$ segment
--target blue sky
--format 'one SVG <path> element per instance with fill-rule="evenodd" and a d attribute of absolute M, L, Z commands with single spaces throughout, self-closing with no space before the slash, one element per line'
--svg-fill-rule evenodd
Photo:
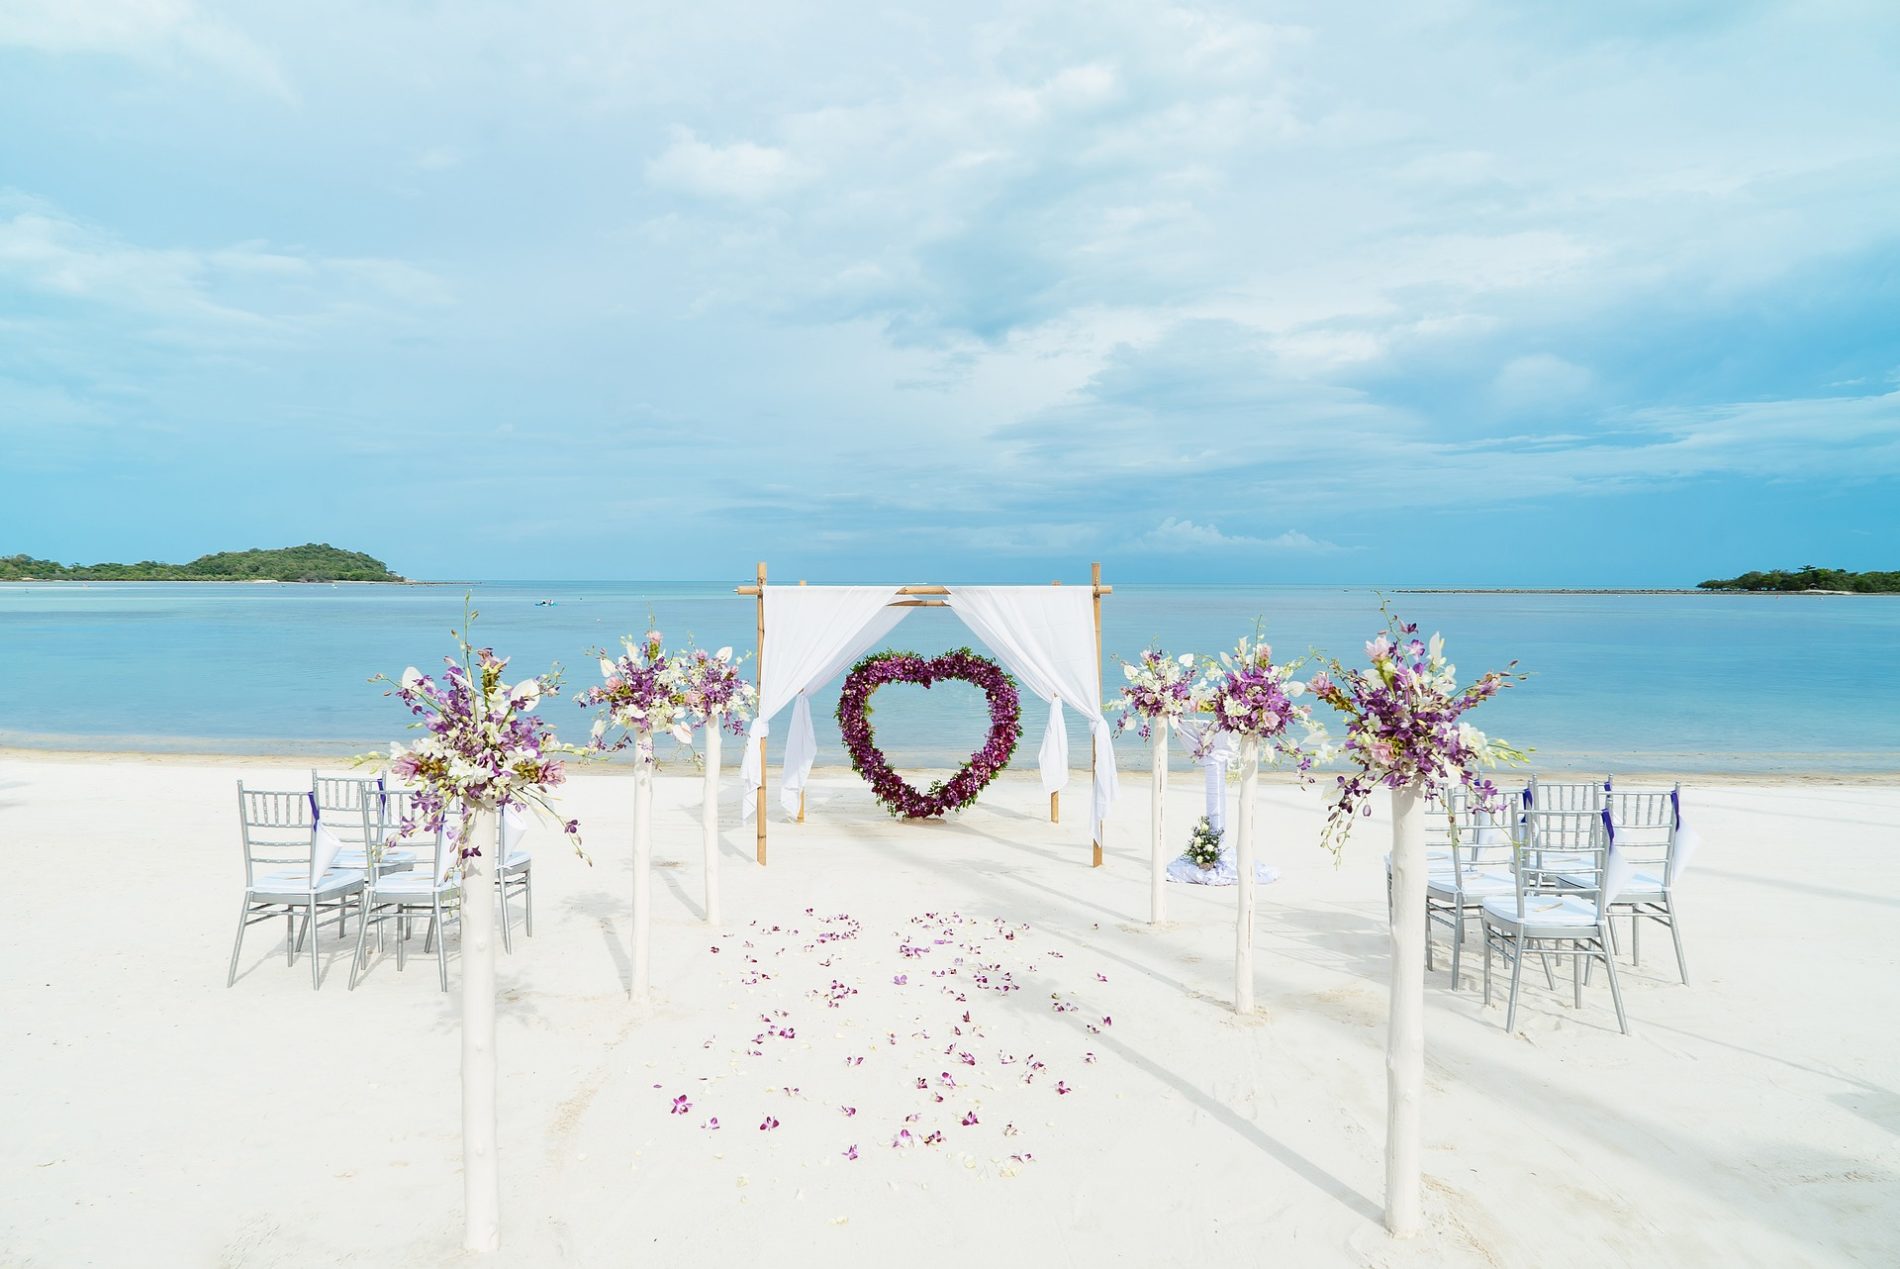
<path fill-rule="evenodd" d="M 1900 8 L 1884 2 L 1168 6 L 1160 3 L 918 5 L 911 13 L 822 4 L 196 3 L 184 0 L 8 0 L 0 5 L 0 549 L 66 559 L 186 558 L 211 549 L 325 540 L 373 551 L 412 576 L 699 578 L 745 573 L 763 555 L 780 578 L 1044 580 L 1100 560 L 1125 580 L 1669 585 L 1766 565 L 1900 566 Z"/>

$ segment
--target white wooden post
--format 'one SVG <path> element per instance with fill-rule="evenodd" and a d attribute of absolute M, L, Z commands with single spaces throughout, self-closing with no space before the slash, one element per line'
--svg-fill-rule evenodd
<path fill-rule="evenodd" d="M 1165 919 L 1165 889 L 1167 856 L 1164 823 L 1169 756 L 1168 752 L 1169 730 L 1166 720 L 1153 720 L 1151 733 L 1153 749 L 1151 832 L 1151 924 L 1161 924 Z"/>
<path fill-rule="evenodd" d="M 714 711 L 709 715 L 705 728 L 705 748 L 702 817 L 704 860 L 704 893 L 705 919 L 710 926 L 720 922 L 719 900 L 718 856 L 720 835 L 719 804 L 722 711 Z"/>
<path fill-rule="evenodd" d="M 465 1249 L 489 1253 L 499 1249 L 499 1176 L 497 1156 L 497 1079 L 495 993 L 496 868 L 500 850 L 499 817 L 493 809 L 476 809 L 468 820 L 469 835 L 465 842 L 478 852 L 462 860 L 461 891 L 462 988 L 462 1091 L 465 1209 Z"/>
<path fill-rule="evenodd" d="M 1391 977 L 1387 1055 L 1388 1103 L 1385 1224 L 1393 1235 L 1406 1238 L 1418 1232 L 1421 1224 L 1421 1174 L 1420 1109 L 1423 1085 L 1424 958 L 1427 868 L 1424 843 L 1425 800 L 1416 786 L 1391 790 L 1393 825 L 1392 854 Z"/>
<path fill-rule="evenodd" d="M 636 738 L 634 835 L 633 840 L 633 927 L 631 1000 L 637 1003 L 648 1000 L 650 979 L 651 857 L 653 778 L 653 739 L 650 731 L 642 730 Z"/>
<path fill-rule="evenodd" d="M 1255 798 L 1259 765 L 1259 739 L 1245 735 L 1240 744 L 1241 775 L 1235 852 L 1237 904 L 1235 983 L 1235 1011 L 1244 1015 L 1254 1011 L 1253 945 L 1255 884 L 1254 849 Z"/>

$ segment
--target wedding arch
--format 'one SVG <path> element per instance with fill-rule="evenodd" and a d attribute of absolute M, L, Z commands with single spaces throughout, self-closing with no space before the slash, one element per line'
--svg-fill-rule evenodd
<path fill-rule="evenodd" d="M 771 719 L 790 706 L 780 785 L 781 809 L 803 821 L 805 789 L 817 750 L 809 697 L 882 642 L 913 608 L 948 608 L 992 650 L 1028 693 L 1049 703 L 1049 714 L 1038 753 L 1041 782 L 1050 799 L 1051 822 L 1060 822 L 1060 793 L 1069 780 L 1069 745 L 1063 706 L 1079 711 L 1091 733 L 1091 813 L 1092 867 L 1103 865 L 1103 822 L 1119 789 L 1110 729 L 1101 705 L 1101 599 L 1113 590 L 1101 582 L 1101 564 L 1092 564 L 1090 586 L 939 586 L 842 586 L 768 585 L 766 563 L 758 563 L 755 584 L 735 587 L 735 593 L 757 599 L 757 664 L 759 703 L 744 752 L 745 816 L 756 818 L 756 860 L 763 866 L 767 858 L 766 745 Z M 768 625 L 773 635 L 770 659 L 765 653 Z"/>

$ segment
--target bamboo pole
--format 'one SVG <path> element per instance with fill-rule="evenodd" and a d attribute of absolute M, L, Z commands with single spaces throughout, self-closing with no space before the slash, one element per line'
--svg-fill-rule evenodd
<path fill-rule="evenodd" d="M 1055 825 L 1060 823 L 1060 790 L 1050 792 L 1050 822 Z M 1052 580 L 1051 585 L 1057 587 L 1063 585 L 1060 578 Z"/>
<path fill-rule="evenodd" d="M 1391 974 L 1387 1054 L 1388 1098 L 1385 1223 L 1392 1235 L 1408 1238 L 1418 1232 L 1421 1222 L 1420 1106 L 1423 1089 L 1423 1026 L 1427 867 L 1424 842 L 1424 799 L 1416 785 L 1391 790 L 1393 829 L 1390 940 Z"/>
<path fill-rule="evenodd" d="M 756 792 L 756 860 L 761 867 L 767 863 L 767 809 L 766 787 L 767 771 L 767 738 L 761 735 L 759 742 L 760 783 Z M 761 560 L 757 565 L 755 588 L 742 588 L 742 593 L 748 589 L 757 596 L 757 670 L 760 708 L 764 707 L 763 655 L 766 630 L 764 597 L 767 580 L 767 564 Z"/>
<path fill-rule="evenodd" d="M 632 872 L 633 896 L 633 940 L 631 958 L 631 1001 L 637 1004 L 647 1002 L 650 992 L 651 908 L 652 871 L 651 862 L 653 783 L 654 762 L 651 731 L 642 730 L 636 737 L 634 793 L 635 797 Z"/>
<path fill-rule="evenodd" d="M 1235 853 L 1237 906 L 1235 980 L 1235 1011 L 1243 1016 L 1254 1011 L 1253 939 L 1255 919 L 1254 827 L 1260 740 L 1248 734 L 1242 738 L 1240 749 L 1241 776 Z"/>
<path fill-rule="evenodd" d="M 466 1250 L 489 1253 L 499 1249 L 499 1176 L 497 1154 L 497 1083 L 494 926 L 496 905 L 493 880 L 501 849 L 499 815 L 493 809 L 476 809 L 468 821 L 469 838 L 456 845 L 473 844 L 473 852 L 464 852 L 461 874 L 462 1002 L 462 1092 Z"/>
<path fill-rule="evenodd" d="M 1169 762 L 1168 743 L 1169 739 L 1168 724 L 1164 718 L 1151 721 L 1152 753 L 1151 864 L 1151 924 L 1161 924 L 1165 919 L 1166 852 L 1164 824 Z"/>
<path fill-rule="evenodd" d="M 1101 564 L 1095 561 L 1091 566 L 1091 582 L 1093 594 L 1093 613 L 1097 662 L 1096 684 L 1098 697 L 1097 708 L 1098 717 L 1101 708 L 1100 693 L 1102 663 L 1101 640 L 1101 598 L 1105 592 L 1101 582 Z M 1092 867 L 1101 867 L 1104 861 L 1101 826 L 1092 825 L 1093 841 Z M 1093 783 L 1100 757 L 1095 736 L 1095 720 L 1091 719 L 1091 778 Z"/>
<path fill-rule="evenodd" d="M 717 925 L 719 921 L 719 844 L 720 832 L 718 799 L 721 771 L 721 758 L 723 711 L 715 710 L 709 714 L 705 731 L 705 765 L 702 798 L 702 823 L 703 835 L 705 918 L 709 925 Z"/>

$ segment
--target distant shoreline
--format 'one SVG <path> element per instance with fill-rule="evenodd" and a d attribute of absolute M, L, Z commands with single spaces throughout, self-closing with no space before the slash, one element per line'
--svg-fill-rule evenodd
<path fill-rule="evenodd" d="M 1706 596 L 1729 595 L 1780 596 L 1848 596 L 1875 595 L 1892 592 L 1864 592 L 1820 589 L 1796 591 L 1767 590 L 1682 588 L 1552 588 L 1518 587 L 1485 588 L 1473 587 L 1414 587 L 1410 588 L 1392 588 L 1394 594 L 1414 594 L 1483 595 L 1487 594 L 1564 595 L 1701 595 Z"/>

